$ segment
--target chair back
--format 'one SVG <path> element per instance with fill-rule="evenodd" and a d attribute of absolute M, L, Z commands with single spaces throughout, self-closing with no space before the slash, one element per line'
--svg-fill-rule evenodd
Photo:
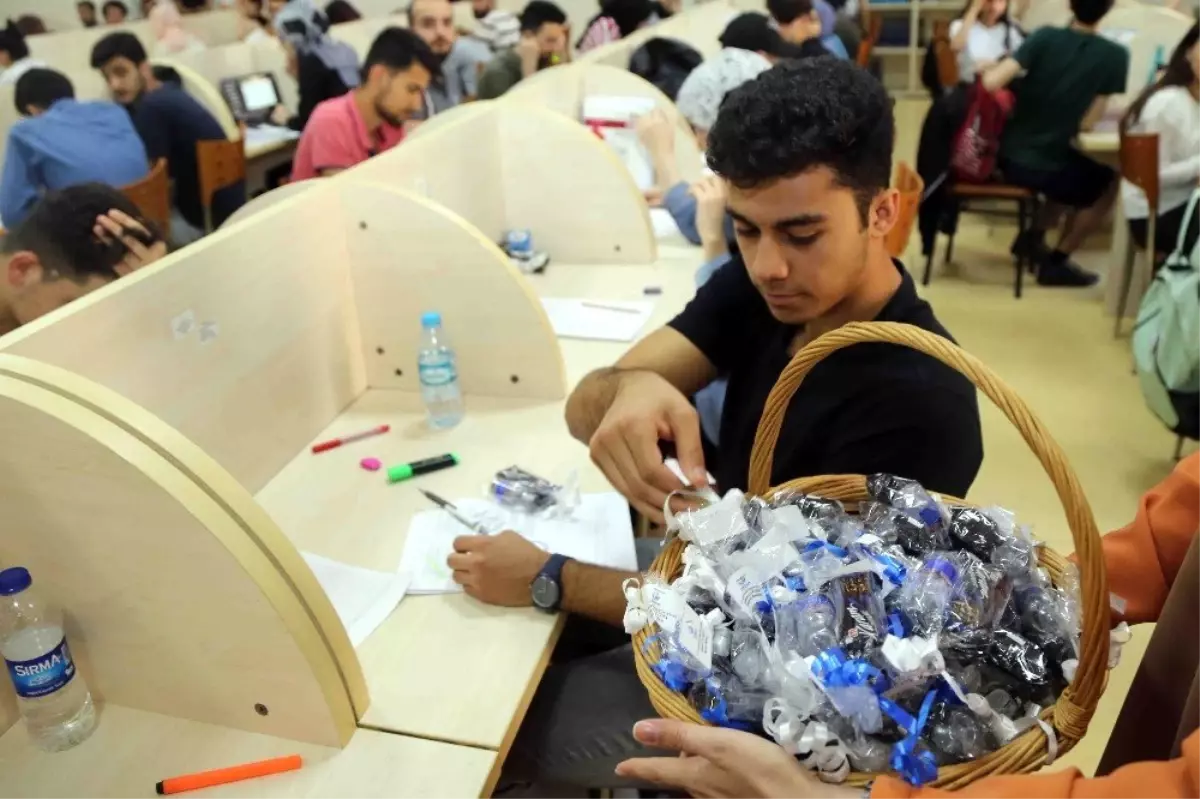
<path fill-rule="evenodd" d="M 171 203 L 168 164 L 166 158 L 160 158 L 153 166 L 147 176 L 138 182 L 122 187 L 121 192 L 136 205 L 143 217 L 156 225 L 161 236 L 165 239 L 170 236 Z"/>
<path fill-rule="evenodd" d="M 957 59 L 950 42 L 949 27 L 949 22 L 945 20 L 937 20 L 933 26 L 933 34 L 931 42 L 935 58 L 939 85 L 944 89 L 949 89 L 957 85 L 960 79 Z"/>
<path fill-rule="evenodd" d="M 894 186 L 899 192 L 899 208 L 897 221 L 885 238 L 885 245 L 891 257 L 900 258 L 905 253 L 917 215 L 924 188 L 924 183 L 919 174 L 906 162 L 899 162 L 894 175 Z"/>
<path fill-rule="evenodd" d="M 239 140 L 210 140 L 197 142 L 198 177 L 199 181 L 201 202 L 204 209 L 208 231 L 212 230 L 211 209 L 214 194 L 218 191 L 246 179 L 246 164 L 244 142 Z"/>
<path fill-rule="evenodd" d="M 880 37 L 882 25 L 882 18 L 880 14 L 876 13 L 870 15 L 867 21 L 867 29 L 866 34 L 860 43 L 855 58 L 857 65 L 864 67 L 869 66 L 874 48 Z"/>
<path fill-rule="evenodd" d="M 1157 133 L 1138 133 L 1128 132 L 1121 135 L 1119 149 L 1120 176 L 1145 192 L 1151 217 L 1157 217 L 1159 198 L 1159 138 Z"/>

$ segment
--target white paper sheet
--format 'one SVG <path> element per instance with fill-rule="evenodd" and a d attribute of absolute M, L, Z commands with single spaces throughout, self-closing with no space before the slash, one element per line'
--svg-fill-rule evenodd
<path fill-rule="evenodd" d="M 569 338 L 623 342 L 632 342 L 648 321 L 653 309 L 653 302 L 647 301 L 620 302 L 616 301 L 551 298 L 543 298 L 542 302 L 556 335 L 561 338 Z"/>
<path fill-rule="evenodd" d="M 652 98 L 619 96 L 592 96 L 584 98 L 582 111 L 585 124 L 594 124 L 605 142 L 611 146 L 630 172 L 639 189 L 646 190 L 653 187 L 655 178 L 653 167 L 649 154 L 641 143 L 633 126 L 635 119 L 654 110 L 656 103 Z"/>
<path fill-rule="evenodd" d="M 244 133 L 244 147 L 253 148 L 265 146 L 279 142 L 299 139 L 300 133 L 287 128 L 270 125 L 263 125 L 255 127 L 247 127 Z"/>
<path fill-rule="evenodd" d="M 664 208 L 650 208 L 650 216 L 653 233 L 657 239 L 671 238 L 680 235 L 680 231 L 674 219 L 668 210 Z"/>
<path fill-rule="evenodd" d="M 565 519 L 542 515 L 534 516 L 507 509 L 485 499 L 463 499 L 452 501 L 465 516 L 482 524 L 493 533 L 506 529 L 515 530 L 548 552 L 566 555 L 582 562 L 629 570 L 638 568 L 627 501 L 616 492 L 583 495 L 579 506 Z M 407 592 L 413 595 L 456 592 L 461 590 L 454 582 L 446 560 L 453 550 L 452 542 L 456 537 L 473 534 L 441 509 L 415 514 L 410 524 L 399 569 L 411 579 Z"/>
<path fill-rule="evenodd" d="M 381 572 L 353 566 L 303 551 L 302 555 L 331 601 L 353 644 L 357 648 L 391 613 L 403 598 L 408 585 L 408 577 L 403 574 Z"/>

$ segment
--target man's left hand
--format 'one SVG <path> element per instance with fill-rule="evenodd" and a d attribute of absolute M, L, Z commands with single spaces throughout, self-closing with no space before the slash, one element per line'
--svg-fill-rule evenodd
<path fill-rule="evenodd" d="M 145 225 L 118 209 L 111 209 L 106 213 L 97 217 L 93 232 L 99 240 L 107 244 L 117 240 L 124 246 L 126 253 L 122 261 L 115 266 L 114 270 L 119 276 L 123 276 L 152 263 L 166 255 L 168 249 L 166 243 L 149 232 Z"/>
<path fill-rule="evenodd" d="M 531 606 L 531 584 L 551 555 L 514 531 L 505 531 L 493 536 L 462 536 L 453 541 L 454 553 L 449 556 L 447 563 L 453 571 L 453 580 L 462 586 L 468 595 L 488 604 L 514 607 Z"/>

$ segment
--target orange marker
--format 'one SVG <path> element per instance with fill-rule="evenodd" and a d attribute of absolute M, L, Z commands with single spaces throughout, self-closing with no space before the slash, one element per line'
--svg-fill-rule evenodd
<path fill-rule="evenodd" d="M 156 783 L 156 794 L 167 795 L 225 784 L 299 769 L 302 765 L 301 755 L 291 755 L 262 761 L 171 778 Z"/>

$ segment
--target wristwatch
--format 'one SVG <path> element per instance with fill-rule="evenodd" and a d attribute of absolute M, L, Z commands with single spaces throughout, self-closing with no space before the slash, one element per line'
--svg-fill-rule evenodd
<path fill-rule="evenodd" d="M 550 613 L 558 611 L 562 598 L 561 576 L 564 565 L 571 558 L 558 554 L 554 554 L 549 558 L 531 584 L 531 599 L 534 606 L 543 611 Z"/>

